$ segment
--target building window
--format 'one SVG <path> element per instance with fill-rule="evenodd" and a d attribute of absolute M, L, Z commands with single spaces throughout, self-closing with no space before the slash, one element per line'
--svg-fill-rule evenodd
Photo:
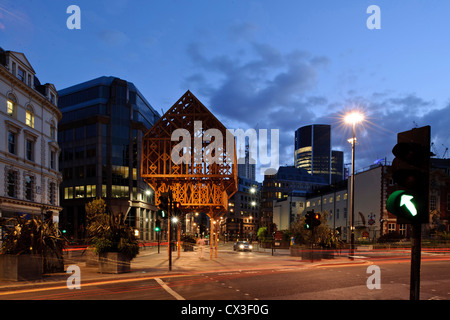
<path fill-rule="evenodd" d="M 91 197 L 96 197 L 96 185 L 87 185 L 86 188 L 86 197 L 90 198 Z"/>
<path fill-rule="evenodd" d="M 10 197 L 17 198 L 17 190 L 18 180 L 17 182 L 18 176 L 18 172 L 13 170 L 8 170 L 6 173 L 6 180 L 5 178 L 6 184 L 6 195 Z"/>
<path fill-rule="evenodd" d="M 73 199 L 73 187 L 66 187 L 64 190 L 64 199 Z"/>
<path fill-rule="evenodd" d="M 75 198 L 84 198 L 85 196 L 85 189 L 84 191 L 85 187 L 83 186 L 76 186 L 75 189 Z"/>
<path fill-rule="evenodd" d="M 54 140 L 56 140 L 56 127 L 53 121 L 52 121 L 50 125 L 50 137 Z"/>
<path fill-rule="evenodd" d="M 26 159 L 30 161 L 34 161 L 34 142 L 28 139 L 26 139 Z"/>
<path fill-rule="evenodd" d="M 430 196 L 430 210 L 436 210 L 436 196 Z"/>
<path fill-rule="evenodd" d="M 96 165 L 89 165 L 87 166 L 86 167 L 86 177 L 96 177 Z"/>
<path fill-rule="evenodd" d="M 34 128 L 34 114 L 33 110 L 29 105 L 26 110 L 26 125 L 32 128 Z"/>
<path fill-rule="evenodd" d="M 22 68 L 18 67 L 18 69 L 17 78 L 23 82 L 25 82 L 25 72 Z"/>
<path fill-rule="evenodd" d="M 8 131 L 8 152 L 12 154 L 16 154 L 17 153 L 16 144 L 16 135 L 14 132 L 10 131 Z"/>
<path fill-rule="evenodd" d="M 396 231 L 396 227 L 395 223 L 389 223 L 388 226 L 388 232 L 391 233 Z"/>
<path fill-rule="evenodd" d="M 25 185 L 24 183 L 25 191 L 25 199 L 30 201 L 34 201 L 34 177 L 32 176 L 27 175 L 26 177 L 25 175 Z"/>
<path fill-rule="evenodd" d="M 84 159 L 84 150 L 85 150 L 84 146 L 80 146 L 82 147 L 76 147 L 75 150 L 75 160 Z"/>
<path fill-rule="evenodd" d="M 406 236 L 406 224 L 399 224 L 399 233 L 404 236 Z"/>
<path fill-rule="evenodd" d="M 50 151 L 50 168 L 54 170 L 56 170 L 56 152 L 54 151 Z"/>
<path fill-rule="evenodd" d="M 56 184 L 53 182 L 52 181 L 49 185 L 49 203 L 52 205 L 56 205 Z"/>
<path fill-rule="evenodd" d="M 12 117 L 15 117 L 15 105 L 13 101 L 9 100 L 7 100 L 7 114 Z"/>

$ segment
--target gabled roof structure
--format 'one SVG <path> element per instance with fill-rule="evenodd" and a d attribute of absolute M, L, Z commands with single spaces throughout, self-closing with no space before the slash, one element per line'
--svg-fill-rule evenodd
<path fill-rule="evenodd" d="M 229 198 L 237 191 L 237 166 L 234 135 L 229 132 L 225 127 L 191 92 L 187 91 L 157 122 L 145 135 L 143 139 L 142 170 L 141 174 L 144 179 L 155 191 L 155 204 L 159 205 L 159 196 L 165 192 L 171 191 L 173 200 L 181 203 L 184 212 L 191 212 L 198 211 L 207 213 L 213 221 L 226 213 Z"/>

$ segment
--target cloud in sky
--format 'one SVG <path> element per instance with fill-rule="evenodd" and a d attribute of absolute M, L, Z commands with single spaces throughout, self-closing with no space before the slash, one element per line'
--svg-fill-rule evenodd
<path fill-rule="evenodd" d="M 440 108 L 434 100 L 427 100 L 414 93 L 400 93 L 393 91 L 375 91 L 359 95 L 357 88 L 348 90 L 346 98 L 334 97 L 322 91 L 321 84 L 325 79 L 327 67 L 334 62 L 328 57 L 315 55 L 305 51 L 295 50 L 285 53 L 265 43 L 248 42 L 249 46 L 239 55 L 207 54 L 200 43 L 191 42 L 187 50 L 195 71 L 185 77 L 185 82 L 203 98 L 213 113 L 230 128 L 280 129 L 280 165 L 293 165 L 294 155 L 294 131 L 301 126 L 317 123 L 332 124 L 332 149 L 344 151 L 346 163 L 350 161 L 351 149 L 347 139 L 351 137 L 351 128 L 343 124 L 342 118 L 345 111 L 354 108 L 362 109 L 368 120 L 357 128 L 357 169 L 370 165 L 377 159 L 386 157 L 388 161 L 392 160 L 391 151 L 396 142 L 396 133 L 416 127 L 435 123 L 431 131 L 441 133 L 432 137 L 440 145 L 450 144 L 444 119 L 449 119 L 450 104 Z"/>

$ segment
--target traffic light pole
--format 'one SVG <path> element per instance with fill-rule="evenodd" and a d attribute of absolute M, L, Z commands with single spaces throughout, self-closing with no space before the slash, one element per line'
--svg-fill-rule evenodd
<path fill-rule="evenodd" d="M 158 255 L 160 252 L 160 232 L 162 231 L 158 231 L 157 233 L 158 237 Z"/>
<path fill-rule="evenodd" d="M 420 278 L 421 256 L 421 223 L 416 223 L 412 224 L 411 251 L 411 264 L 410 287 L 410 300 L 420 300 Z"/>
<path fill-rule="evenodd" d="M 172 239 L 171 224 L 172 198 L 172 194 L 170 188 L 169 191 L 169 197 L 168 216 L 168 251 L 169 267 L 169 271 L 173 270 L 172 269 Z"/>

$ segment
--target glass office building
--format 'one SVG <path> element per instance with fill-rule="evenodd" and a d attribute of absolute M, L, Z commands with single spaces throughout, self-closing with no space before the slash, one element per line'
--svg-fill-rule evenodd
<path fill-rule="evenodd" d="M 331 126 L 329 125 L 316 124 L 302 127 L 295 131 L 295 167 L 305 169 L 311 176 L 321 176 L 326 177 L 330 184 L 336 182 L 343 180 L 343 152 L 331 150 Z"/>
<path fill-rule="evenodd" d="M 102 197 L 113 214 L 122 213 L 126 215 L 128 223 L 139 231 L 139 236 L 142 241 L 154 239 L 153 228 L 155 207 L 154 202 L 154 193 L 140 177 L 142 136 L 161 117 L 132 83 L 113 77 L 101 77 L 59 91 L 59 107 L 63 114 L 59 129 L 58 136 L 61 147 L 60 168 L 63 178 L 60 189 L 63 211 L 61 215 L 61 227 L 66 229 L 68 234 L 77 239 L 85 238 L 85 204 L 93 199 Z"/>

